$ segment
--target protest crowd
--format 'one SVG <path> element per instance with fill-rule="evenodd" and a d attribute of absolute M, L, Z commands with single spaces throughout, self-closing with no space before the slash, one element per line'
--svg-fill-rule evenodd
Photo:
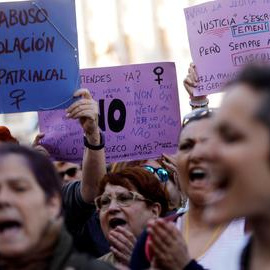
<path fill-rule="evenodd" d="M 106 145 L 105 132 L 100 126 L 100 103 L 91 93 L 91 89 L 82 88 L 74 89 L 72 101 L 65 110 L 65 118 L 78 122 L 83 133 L 81 162 L 54 159 L 50 149 L 42 142 L 48 134 L 40 132 L 30 146 L 23 145 L 6 126 L 0 126 L 0 270 L 100 270 L 104 269 L 135 270 L 147 269 L 158 270 L 270 270 L 270 64 L 257 61 L 240 67 L 236 75 L 225 82 L 220 90 L 226 92 L 219 108 L 211 109 L 208 94 L 198 96 L 195 92 L 200 83 L 199 69 L 194 63 L 190 64 L 186 77 L 178 92 L 187 91 L 190 97 L 190 112 L 183 117 L 182 123 L 175 127 L 179 132 L 178 145 L 173 154 L 165 152 L 155 158 L 130 158 L 111 163 L 106 162 Z M 126 126 L 135 124 L 127 121 Z"/>

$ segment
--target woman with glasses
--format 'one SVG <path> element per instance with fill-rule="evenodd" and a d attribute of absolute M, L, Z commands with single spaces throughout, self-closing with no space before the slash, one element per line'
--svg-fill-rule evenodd
<path fill-rule="evenodd" d="M 108 173 L 101 182 L 99 188 L 99 196 L 94 200 L 99 213 L 101 227 L 106 238 L 109 242 L 111 246 L 110 248 L 111 252 L 99 258 L 114 265 L 128 265 L 133 248 L 137 238 L 146 226 L 147 222 L 160 216 L 164 216 L 168 209 L 167 197 L 164 188 L 156 177 L 151 173 L 140 167 L 127 168 L 117 173 Z"/>

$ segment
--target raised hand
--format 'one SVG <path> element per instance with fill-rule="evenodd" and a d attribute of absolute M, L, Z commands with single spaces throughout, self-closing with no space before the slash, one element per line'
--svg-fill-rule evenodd
<path fill-rule="evenodd" d="M 88 89 L 79 89 L 74 93 L 74 97 L 80 97 L 82 98 L 76 101 L 66 110 L 67 112 L 67 117 L 70 118 L 75 119 L 79 119 L 81 125 L 87 138 L 89 143 L 94 144 L 95 144 L 95 140 L 93 143 L 93 136 L 98 137 L 94 139 L 99 139 L 98 116 L 98 106 L 97 102 L 93 99 Z M 97 144 L 99 143 L 98 141 Z"/>

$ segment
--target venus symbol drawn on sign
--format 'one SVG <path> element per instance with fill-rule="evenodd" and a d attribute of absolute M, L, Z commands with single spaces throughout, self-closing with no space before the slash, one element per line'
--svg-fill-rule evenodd
<path fill-rule="evenodd" d="M 161 78 L 161 76 L 164 72 L 164 69 L 161 67 L 159 66 L 155 68 L 154 69 L 153 71 L 156 76 L 157 74 L 157 79 L 154 80 L 157 81 L 160 86 L 160 82 L 164 80 Z"/>
<path fill-rule="evenodd" d="M 24 99 L 25 100 L 27 99 L 23 97 L 25 94 L 25 90 L 21 89 L 17 89 L 12 91 L 11 91 L 9 95 L 10 97 L 14 99 L 14 103 L 13 101 L 10 105 L 16 105 L 16 107 L 19 111 L 20 109 L 20 101 L 21 103 Z"/>

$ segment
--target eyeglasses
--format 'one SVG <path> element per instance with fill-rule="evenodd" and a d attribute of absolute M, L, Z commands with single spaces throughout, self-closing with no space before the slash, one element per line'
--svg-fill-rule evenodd
<path fill-rule="evenodd" d="M 68 175 L 70 177 L 74 177 L 76 174 L 78 170 L 78 168 L 74 167 L 75 168 L 70 168 L 62 172 L 59 172 L 59 174 L 61 178 L 64 178 L 65 175 Z"/>
<path fill-rule="evenodd" d="M 165 169 L 161 167 L 157 168 L 151 167 L 153 166 L 146 165 L 142 167 L 146 168 L 145 169 L 153 174 L 157 174 L 161 182 L 167 182 L 169 178 L 169 172 Z"/>
<path fill-rule="evenodd" d="M 136 192 L 130 191 L 129 192 L 121 193 L 119 193 L 114 196 L 113 196 L 109 194 L 104 194 L 100 196 L 98 196 L 95 200 L 95 204 L 97 209 L 101 211 L 106 211 L 109 207 L 113 199 L 114 199 L 118 206 L 121 207 L 126 207 L 131 205 L 136 201 L 149 201 L 151 202 L 152 201 L 145 198 L 144 197 L 144 196 Z"/>
<path fill-rule="evenodd" d="M 184 118 L 182 124 L 182 128 L 186 126 L 189 123 L 195 120 L 199 120 L 203 118 L 208 118 L 212 116 L 216 110 L 212 108 L 199 108 L 194 110 L 190 113 L 184 116 Z"/>

